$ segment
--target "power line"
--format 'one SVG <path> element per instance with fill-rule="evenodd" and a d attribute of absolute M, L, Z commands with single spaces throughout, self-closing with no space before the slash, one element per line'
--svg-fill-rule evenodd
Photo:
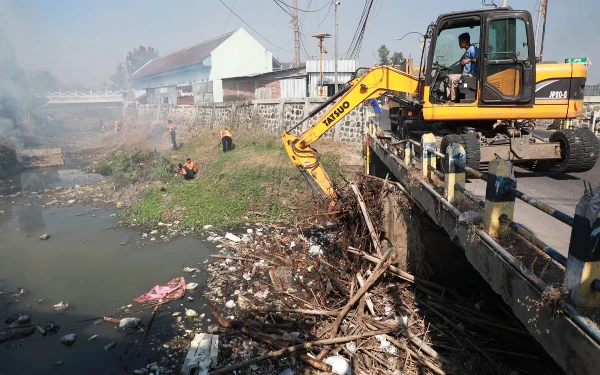
<path fill-rule="evenodd" d="M 287 14 L 292 17 L 294 17 L 291 13 L 282 6 L 277 0 L 273 0 L 277 6 L 281 9 Z"/>
<path fill-rule="evenodd" d="M 230 12 L 229 16 L 223 31 L 223 34 L 225 34 L 228 24 L 230 20 L 231 16 L 232 13 Z M 236 7 L 235 6 L 235 4 L 237 0 L 234 0 L 232 8 Z"/>
<path fill-rule="evenodd" d="M 347 58 L 357 58 L 360 52 L 368 19 L 371 9 L 373 5 L 373 0 L 367 0 L 365 4 L 365 8 L 363 10 L 363 16 L 359 22 L 355 36 L 353 39 L 354 44 L 350 46 L 347 54 Z"/>
<path fill-rule="evenodd" d="M 327 4 L 320 8 L 321 9 L 313 10 L 307 10 L 308 8 L 305 10 L 291 6 L 280 0 L 273 0 L 284 5 L 291 9 L 293 9 L 301 11 L 307 13 L 314 13 L 318 12 L 323 9 L 327 6 Z"/>
<path fill-rule="evenodd" d="M 266 41 L 281 51 L 290 52 L 292 51 L 286 50 L 278 46 L 262 35 L 245 21 L 238 15 L 226 4 L 221 0 L 219 0 L 224 6 L 242 22 L 258 35 Z"/>

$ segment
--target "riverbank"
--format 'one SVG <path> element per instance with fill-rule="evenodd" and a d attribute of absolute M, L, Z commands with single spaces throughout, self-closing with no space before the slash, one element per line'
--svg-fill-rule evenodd
<path fill-rule="evenodd" d="M 83 151 L 80 155 L 87 164 L 86 171 L 102 174 L 106 180 L 83 187 L 77 187 L 51 192 L 59 204 L 83 203 L 105 208 L 116 207 L 124 224 L 154 228 L 160 223 L 170 224 L 175 223 L 181 228 L 193 231 L 208 225 L 223 227 L 235 226 L 251 221 L 290 223 L 307 213 L 324 209 L 318 203 L 306 182 L 289 160 L 277 136 L 246 134 L 235 138 L 235 150 L 226 153 L 222 152 L 217 131 L 206 131 L 199 134 L 197 138 L 182 145 L 178 150 L 161 152 L 145 149 L 140 145 L 134 149 L 105 149 L 103 153 L 87 154 Z M 353 171 L 341 163 L 350 153 L 355 155 L 359 152 L 346 146 L 324 142 L 321 151 L 322 163 L 333 180 L 340 181 L 344 174 L 349 175 Z M 177 164 L 185 161 L 189 157 L 194 161 L 199 170 L 195 179 L 187 181 L 177 174 Z"/>

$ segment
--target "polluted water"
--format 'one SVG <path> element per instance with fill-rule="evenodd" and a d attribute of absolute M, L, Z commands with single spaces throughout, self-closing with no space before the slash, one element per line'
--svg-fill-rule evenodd
<path fill-rule="evenodd" d="M 137 357 L 138 347 L 133 345 L 142 341 L 143 328 L 129 332 L 118 331 L 114 325 L 97 319 L 118 312 L 119 307 L 134 304 L 134 308 L 140 305 L 132 300 L 145 293 L 157 284 L 162 284 L 175 277 L 183 276 L 191 281 L 190 274 L 182 271 L 184 267 L 199 267 L 215 250 L 212 244 L 188 236 L 175 238 L 168 242 L 154 243 L 142 239 L 140 229 L 120 227 L 115 212 L 76 204 L 44 207 L 48 200 L 37 198 L 35 193 L 46 189 L 67 188 L 104 179 L 101 175 L 87 174 L 69 166 L 62 168 L 49 168 L 27 171 L 4 180 L 0 190 L 0 264 L 0 302 L 4 317 L 15 315 L 26 316 L 35 332 L 21 339 L 0 343 L 0 374 L 117 374 L 146 366 L 149 360 L 161 359 L 159 354 L 149 352 L 147 342 L 141 356 Z M 169 303 L 167 309 L 185 311 L 183 307 L 203 313 L 202 290 L 186 290 L 186 297 Z M 152 340 L 152 333 L 159 332 L 168 338 L 172 316 L 163 313 L 155 319 L 148 342 Z M 152 310 L 137 315 L 146 325 Z M 42 241 L 38 238 L 43 234 L 49 234 L 49 239 Z M 8 329 L 9 325 L 2 321 L 0 331 Z M 203 285 L 199 277 L 193 280 Z"/>

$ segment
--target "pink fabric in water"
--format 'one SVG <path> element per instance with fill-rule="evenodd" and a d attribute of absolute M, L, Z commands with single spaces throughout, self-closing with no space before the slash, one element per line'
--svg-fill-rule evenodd
<path fill-rule="evenodd" d="M 183 297 L 185 293 L 185 289 L 186 283 L 184 277 L 178 277 L 171 280 L 165 285 L 157 285 L 153 288 L 147 293 L 134 299 L 135 302 L 144 303 L 150 301 L 157 300 L 178 299 Z"/>

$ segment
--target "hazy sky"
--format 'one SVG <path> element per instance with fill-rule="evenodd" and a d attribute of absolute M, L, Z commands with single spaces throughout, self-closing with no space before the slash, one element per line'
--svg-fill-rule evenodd
<path fill-rule="evenodd" d="M 65 82 L 80 82 L 94 87 L 108 81 L 117 63 L 124 59 L 124 54 L 139 45 L 149 45 L 158 49 L 161 55 L 207 40 L 242 27 L 253 35 L 281 61 L 292 61 L 294 45 L 290 17 L 281 10 L 273 0 L 222 0 L 245 21 L 273 44 L 269 43 L 245 25 L 218 0 L 173 1 L 135 0 L 52 0 L 0 0 L 0 25 L 15 46 L 19 63 L 26 69 L 47 69 Z M 422 0 L 418 1 L 390 0 L 375 0 L 367 26 L 360 56 L 360 65 L 371 65 L 376 59 L 376 51 L 383 43 L 392 51 L 400 51 L 419 59 L 418 35 L 410 35 L 400 42 L 393 39 L 411 31 L 424 32 L 427 25 L 436 19 L 439 14 L 454 11 L 481 8 L 481 0 Z M 600 79 L 600 52 L 597 36 L 593 29 L 600 13 L 600 2 L 589 0 L 549 0 L 544 60 L 563 61 L 567 57 L 590 57 L 595 63 L 588 71 L 588 84 L 598 83 Z M 309 55 L 317 55 L 317 41 L 309 36 L 315 31 L 334 33 L 334 11 L 329 6 L 331 0 L 298 0 L 298 8 L 321 11 L 309 13 L 299 12 L 306 48 Z M 339 58 L 344 58 L 353 37 L 366 0 L 342 0 L 339 9 Z M 539 0 L 507 0 L 510 7 L 532 11 L 535 25 Z M 326 41 L 329 57 L 333 60 L 334 46 L 333 38 Z M 307 55 L 302 51 L 302 61 Z M 284 0 L 291 5 L 293 0 Z M 498 5 L 503 0 L 494 0 Z"/>

